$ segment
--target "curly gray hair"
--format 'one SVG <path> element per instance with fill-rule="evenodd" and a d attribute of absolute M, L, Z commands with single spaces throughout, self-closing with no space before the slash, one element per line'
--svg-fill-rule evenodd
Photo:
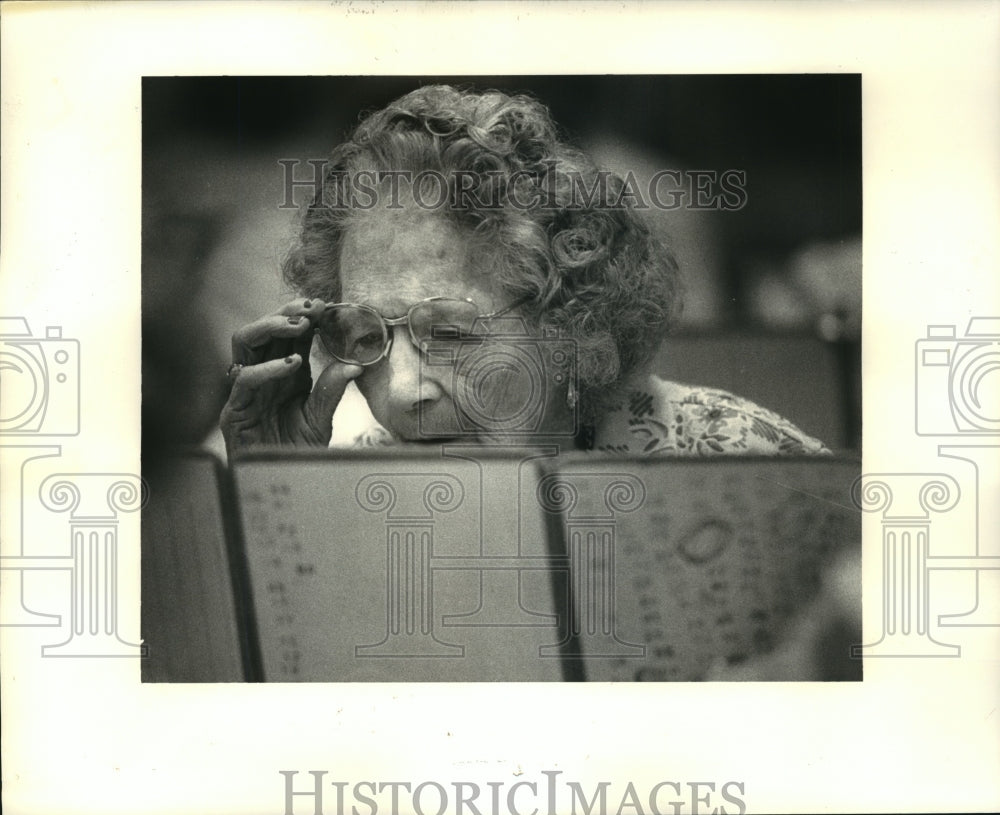
<path fill-rule="evenodd" d="M 581 420 L 590 423 L 611 406 L 620 382 L 652 358 L 680 308 L 678 268 L 673 255 L 654 238 L 638 213 L 620 202 L 624 181 L 598 169 L 586 155 L 561 140 L 546 106 L 527 96 L 463 90 L 443 85 L 417 89 L 365 118 L 346 142 L 334 150 L 320 191 L 303 214 L 298 239 L 283 265 L 285 280 L 305 297 L 340 300 L 339 264 L 342 244 L 355 208 L 343 204 L 348 189 L 359 173 L 377 174 L 389 171 L 434 172 L 446 179 L 451 206 L 441 210 L 472 237 L 481 269 L 512 299 L 525 300 L 522 311 L 537 327 L 556 330 L 576 342 Z M 580 191 L 600 188 L 604 193 L 581 200 Z"/>

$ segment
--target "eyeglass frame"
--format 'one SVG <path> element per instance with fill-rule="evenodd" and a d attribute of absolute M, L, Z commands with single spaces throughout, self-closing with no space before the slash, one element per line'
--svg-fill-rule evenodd
<path fill-rule="evenodd" d="M 470 298 L 461 298 L 441 296 L 436 296 L 423 299 L 411 305 L 402 316 L 395 318 L 387 318 L 370 305 L 348 302 L 342 302 L 327 304 L 323 313 L 331 309 L 344 306 L 357 308 L 371 312 L 379 318 L 385 338 L 383 350 L 377 358 L 369 362 L 360 362 L 345 360 L 330 350 L 319 327 L 315 329 L 326 352 L 342 363 L 367 367 L 377 364 L 387 358 L 391 351 L 394 339 L 394 332 L 389 329 L 406 324 L 412 345 L 422 352 L 421 342 L 415 337 L 410 319 L 414 309 L 431 302 L 442 301 L 464 302 L 479 308 L 478 304 Z M 487 320 L 502 316 L 530 301 L 533 298 L 529 295 L 502 309 L 486 314 L 477 314 L 475 320 Z M 482 339 L 486 336 L 476 338 Z"/>

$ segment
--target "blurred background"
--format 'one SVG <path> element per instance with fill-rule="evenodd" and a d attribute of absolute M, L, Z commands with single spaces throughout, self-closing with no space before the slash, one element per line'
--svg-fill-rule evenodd
<path fill-rule="evenodd" d="M 589 151 L 604 168 L 633 173 L 641 184 L 659 170 L 745 172 L 745 203 L 738 209 L 694 208 L 690 198 L 676 209 L 645 209 L 650 225 L 677 254 L 687 289 L 684 316 L 656 364 L 661 374 L 680 381 L 726 388 L 780 412 L 835 449 L 860 450 L 861 223 L 862 225 L 860 75 L 391 77 L 147 77 L 143 79 L 142 280 L 143 332 L 143 459 L 180 444 L 222 449 L 216 422 L 225 397 L 232 331 L 275 308 L 291 296 L 280 279 L 280 263 L 294 235 L 296 208 L 287 206 L 283 160 L 298 160 L 297 178 L 309 178 L 309 160 L 321 160 L 348 134 L 364 111 L 377 109 L 419 85 L 437 82 L 531 93 L 548 105 L 568 140 Z M 363 409 L 356 395 L 345 401 L 343 411 Z M 311 191 L 299 187 L 293 201 L 303 205 Z"/>

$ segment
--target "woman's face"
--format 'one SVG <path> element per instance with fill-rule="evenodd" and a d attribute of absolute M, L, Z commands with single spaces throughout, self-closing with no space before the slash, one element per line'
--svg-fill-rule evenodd
<path fill-rule="evenodd" d="M 341 257 L 342 300 L 371 306 L 387 318 L 402 317 L 412 305 L 431 296 L 473 300 L 484 314 L 507 308 L 512 303 L 490 285 L 489 278 L 469 266 L 473 257 L 468 239 L 443 217 L 411 206 L 395 210 L 375 209 L 358 216 L 346 234 Z M 543 420 L 518 439 L 501 433 L 506 442 L 540 443 L 548 428 L 566 425 L 566 383 L 544 382 L 544 393 L 526 393 L 539 379 L 529 380 L 508 366 L 431 364 L 412 343 L 406 325 L 391 328 L 393 340 L 389 357 L 366 368 L 356 382 L 377 421 L 401 441 L 419 441 L 475 438 L 484 442 L 496 435 L 496 427 L 475 431 L 472 421 L 460 421 L 459 413 L 467 403 L 471 377 L 463 377 L 463 370 L 478 370 L 476 406 L 496 405 L 495 416 L 516 415 L 516 405 L 531 399 L 545 399 Z M 476 352 L 483 354 L 503 347 L 495 343 Z"/>

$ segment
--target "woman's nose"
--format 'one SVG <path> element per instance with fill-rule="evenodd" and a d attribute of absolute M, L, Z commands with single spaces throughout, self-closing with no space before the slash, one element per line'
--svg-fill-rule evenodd
<path fill-rule="evenodd" d="M 421 355 L 405 332 L 397 331 L 387 361 L 389 383 L 389 397 L 395 410 L 412 412 L 429 407 L 441 398 L 443 391 L 432 371 L 421 364 Z"/>

